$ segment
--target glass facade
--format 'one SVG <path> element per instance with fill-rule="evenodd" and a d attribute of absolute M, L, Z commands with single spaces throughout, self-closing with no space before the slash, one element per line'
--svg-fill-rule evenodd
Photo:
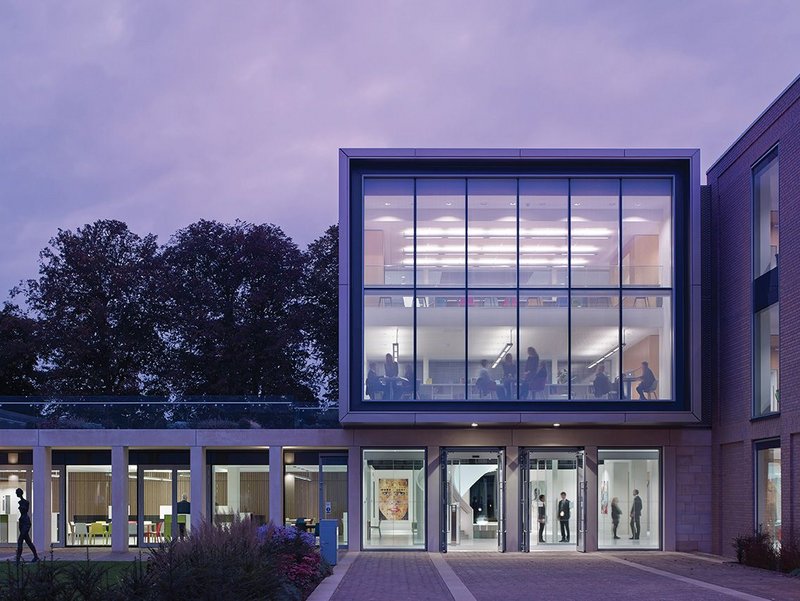
<path fill-rule="evenodd" d="M 756 313 L 754 320 L 754 415 L 760 416 L 778 412 L 780 408 L 780 342 L 779 319 L 779 303 L 774 303 L 767 308 Z"/>
<path fill-rule="evenodd" d="M 0 545 L 16 545 L 18 534 L 18 523 L 20 515 L 18 507 L 18 501 L 15 490 L 20 487 L 25 492 L 25 498 L 31 500 L 32 475 L 32 468 L 14 464 L 0 466 Z"/>
<path fill-rule="evenodd" d="M 598 549 L 627 548 L 660 548 L 661 516 L 660 450 L 604 450 L 598 450 Z"/>
<path fill-rule="evenodd" d="M 424 450 L 404 449 L 375 449 L 363 451 L 362 462 L 362 544 L 365 549 L 384 548 L 388 549 L 425 548 L 426 510 L 426 459 Z"/>
<path fill-rule="evenodd" d="M 363 342 L 361 360 L 362 400 L 450 401 L 463 400 L 554 401 L 672 400 L 674 396 L 673 181 L 666 177 L 609 178 L 364 178 Z"/>
<path fill-rule="evenodd" d="M 269 465 L 212 465 L 212 496 L 213 518 L 215 524 L 229 524 L 236 519 L 249 519 L 258 524 L 266 524 L 269 520 Z"/>
<path fill-rule="evenodd" d="M 778 168 L 778 154 L 776 149 L 763 158 L 755 167 L 753 171 L 753 192 L 754 214 L 753 238 L 754 258 L 754 279 L 778 267 L 779 245 L 779 191 Z"/>
<path fill-rule="evenodd" d="M 67 465 L 66 470 L 66 504 L 65 513 L 67 521 L 67 545 L 93 545 L 110 545 L 111 522 L 112 518 L 111 497 L 111 465 Z"/>
<path fill-rule="evenodd" d="M 781 452 L 779 440 L 761 442 L 756 444 L 756 496 L 757 500 L 755 528 L 770 535 L 775 541 L 781 541 Z"/>

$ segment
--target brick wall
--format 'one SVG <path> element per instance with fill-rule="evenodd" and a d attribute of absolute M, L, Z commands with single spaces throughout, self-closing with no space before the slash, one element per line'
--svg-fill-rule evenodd
<path fill-rule="evenodd" d="M 763 114 L 708 172 L 708 184 L 711 188 L 710 213 L 712 284 L 711 298 L 715 308 L 715 358 L 712 419 L 712 459 L 713 475 L 712 496 L 713 552 L 730 555 L 734 552 L 729 543 L 736 534 L 753 531 L 755 523 L 753 457 L 753 442 L 767 438 L 780 438 L 782 449 L 782 521 L 784 534 L 800 534 L 800 515 L 796 481 L 800 470 L 796 433 L 800 432 L 800 371 L 795 367 L 800 361 L 800 253 L 800 77 Z M 752 421 L 752 328 L 753 316 L 752 293 L 752 199 L 751 168 L 774 144 L 779 144 L 780 318 L 781 416 Z"/>
<path fill-rule="evenodd" d="M 676 448 L 676 550 L 689 552 L 694 551 L 711 552 L 712 544 L 712 525 L 709 513 L 712 495 L 710 484 L 712 471 L 711 448 L 707 446 L 684 446 Z"/>

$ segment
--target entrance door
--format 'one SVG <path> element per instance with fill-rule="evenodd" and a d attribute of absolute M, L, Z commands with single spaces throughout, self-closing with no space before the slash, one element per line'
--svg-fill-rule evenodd
<path fill-rule="evenodd" d="M 441 548 L 443 552 L 456 550 L 475 551 L 505 551 L 504 481 L 504 449 L 477 449 L 473 450 L 453 449 L 444 449 L 441 456 L 442 475 Z"/>
<path fill-rule="evenodd" d="M 191 527 L 190 470 L 176 467 L 152 466 L 138 465 L 137 470 L 137 506 L 140 510 L 137 516 L 137 534 L 139 546 L 155 546 L 159 543 L 188 533 Z"/>
<path fill-rule="evenodd" d="M 586 488 L 583 470 L 583 451 L 572 449 L 555 449 L 549 448 L 528 450 L 526 459 L 527 469 L 522 479 L 523 517 L 523 549 L 527 551 L 558 550 L 585 550 L 585 502 Z"/>
<path fill-rule="evenodd" d="M 347 498 L 348 493 L 347 480 L 347 453 L 320 453 L 319 460 L 319 515 L 321 519 L 337 519 L 339 531 L 338 542 L 339 547 L 346 547 L 348 543 L 347 534 L 348 523 Z"/>

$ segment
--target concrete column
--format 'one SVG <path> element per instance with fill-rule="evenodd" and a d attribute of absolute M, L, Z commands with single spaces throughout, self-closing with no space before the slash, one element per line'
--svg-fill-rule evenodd
<path fill-rule="evenodd" d="M 521 517 L 520 512 L 520 472 L 519 447 L 511 446 L 506 448 L 505 483 L 505 506 L 506 552 L 516 552 L 520 550 Z"/>
<path fill-rule="evenodd" d="M 347 509 L 348 513 L 348 550 L 358 551 L 362 550 L 362 539 L 361 535 L 362 519 L 362 471 L 361 452 L 360 447 L 355 446 L 348 449 L 348 470 L 347 474 L 348 486 L 348 505 Z"/>
<path fill-rule="evenodd" d="M 599 517 L 598 496 L 598 451 L 597 447 L 585 447 L 585 463 L 584 470 L 586 482 L 586 495 L 585 499 L 586 511 L 586 520 L 585 547 L 587 552 L 598 551 L 598 521 Z"/>
<path fill-rule="evenodd" d="M 51 516 L 52 512 L 52 479 L 51 474 L 52 464 L 50 448 L 38 446 L 33 448 L 33 481 L 31 514 L 32 522 L 32 538 L 38 552 L 43 556 L 49 550 L 52 539 Z M 27 547 L 23 551 L 27 553 Z"/>
<path fill-rule="evenodd" d="M 284 492 L 283 455 L 281 446 L 269 446 L 269 519 L 277 525 L 284 525 Z"/>
<path fill-rule="evenodd" d="M 440 447 L 431 445 L 427 449 L 426 490 L 427 497 L 426 504 L 427 518 L 426 549 L 430 552 L 439 552 L 442 535 L 442 530 L 445 525 L 441 524 L 441 504 L 446 501 L 441 498 L 441 488 L 442 467 L 440 463 Z"/>
<path fill-rule="evenodd" d="M 666 446 L 663 450 L 663 454 L 662 463 L 664 472 L 662 480 L 663 484 L 662 494 L 663 520 L 663 530 L 662 534 L 663 546 L 663 551 L 675 551 L 677 543 L 677 497 L 676 493 L 677 485 L 677 465 L 676 448 L 672 446 Z"/>
<path fill-rule="evenodd" d="M 111 540 L 112 552 L 126 552 L 129 548 L 128 526 L 129 514 L 128 510 L 129 490 L 128 465 L 128 447 L 116 446 L 111 449 L 111 464 L 112 480 L 111 484 L 112 526 Z"/>
<path fill-rule="evenodd" d="M 192 446 L 190 449 L 190 472 L 191 476 L 190 487 L 191 495 L 189 500 L 191 505 L 191 511 L 189 528 L 187 530 L 191 529 L 192 525 L 197 526 L 205 519 L 208 510 L 207 505 L 208 488 L 207 485 L 207 466 L 205 450 L 203 446 Z"/>

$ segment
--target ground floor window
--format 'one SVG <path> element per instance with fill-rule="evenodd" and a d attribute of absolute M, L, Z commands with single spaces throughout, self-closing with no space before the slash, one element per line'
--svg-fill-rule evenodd
<path fill-rule="evenodd" d="M 211 473 L 211 501 L 213 520 L 215 524 L 227 525 L 236 519 L 249 519 L 259 525 L 269 522 L 269 457 L 267 448 L 255 450 L 207 450 L 207 460 Z"/>
<path fill-rule="evenodd" d="M 600 449 L 598 453 L 598 545 L 600 549 L 627 547 L 640 548 L 660 548 L 661 489 L 660 470 L 660 450 L 623 449 L 607 450 Z"/>
<path fill-rule="evenodd" d="M 67 527 L 67 545 L 89 545 L 106 546 L 110 545 L 112 511 L 111 486 L 111 465 L 67 465 L 66 470 L 66 506 L 65 511 Z"/>
<path fill-rule="evenodd" d="M 16 545 L 18 534 L 18 523 L 20 516 L 18 506 L 18 499 L 15 492 L 18 488 L 22 489 L 27 499 L 31 500 L 32 476 L 32 468 L 12 464 L 0 466 L 0 545 Z M 17 457 L 19 455 L 8 453 Z"/>
<path fill-rule="evenodd" d="M 425 451 L 421 449 L 371 449 L 363 451 L 362 530 L 363 548 L 425 548 L 426 496 Z"/>
<path fill-rule="evenodd" d="M 771 536 L 777 541 L 781 541 L 781 452 L 779 439 L 756 443 L 756 495 L 757 499 L 756 514 L 756 527 Z"/>

